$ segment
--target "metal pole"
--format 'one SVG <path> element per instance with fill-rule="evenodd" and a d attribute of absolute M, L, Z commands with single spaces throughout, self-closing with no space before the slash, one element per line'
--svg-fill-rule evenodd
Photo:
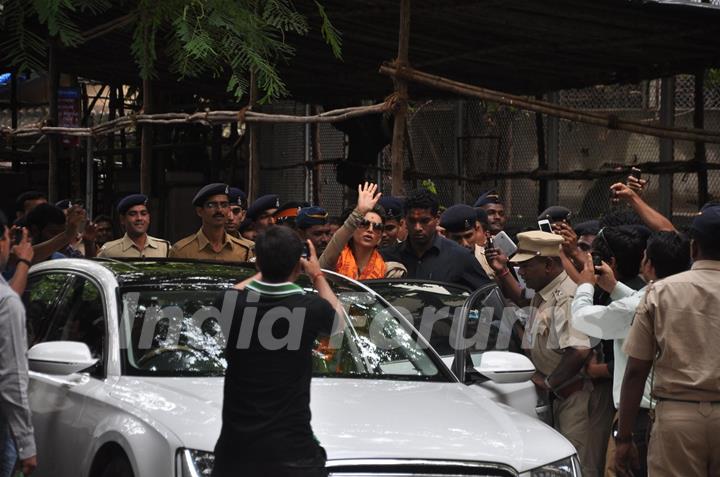
<path fill-rule="evenodd" d="M 675 106 L 675 95 L 676 85 L 674 77 L 668 77 L 661 80 L 660 122 L 662 126 L 671 127 L 674 125 Z M 673 174 L 660 174 L 659 187 L 659 211 L 672 221 L 673 197 Z M 666 162 L 672 162 L 674 159 L 674 140 L 667 138 L 660 139 L 659 158 L 661 163 Z"/>
<path fill-rule="evenodd" d="M 394 78 L 395 86 L 398 102 L 398 106 L 395 113 L 391 153 L 392 187 L 391 194 L 399 197 L 404 194 L 404 168 L 405 145 L 405 128 L 407 117 L 407 109 L 408 89 L 406 80 L 399 78 Z M 410 0 L 400 0 L 400 16 L 398 50 L 395 66 L 399 67 L 408 65 L 410 24 Z"/>

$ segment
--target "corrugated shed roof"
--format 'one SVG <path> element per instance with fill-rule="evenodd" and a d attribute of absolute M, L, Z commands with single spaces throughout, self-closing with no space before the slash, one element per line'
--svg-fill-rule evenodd
<path fill-rule="evenodd" d="M 716 5 L 674 0 L 416 0 L 412 2 L 410 61 L 413 66 L 424 71 L 507 92 L 529 94 L 591 85 L 630 82 L 681 73 L 692 73 L 704 67 L 720 67 L 720 8 Z M 381 98 L 392 92 L 392 82 L 377 72 L 382 62 L 392 60 L 397 50 L 399 0 L 322 0 L 330 17 L 343 36 L 343 61 L 335 59 L 316 30 L 306 37 L 290 39 L 297 47 L 297 56 L 281 70 L 295 99 L 322 103 Z M 105 81 L 137 82 L 137 68 L 129 53 L 130 29 L 126 28 L 97 39 L 76 49 L 62 51 L 60 61 L 63 71 Z M 171 75 L 161 72 L 160 81 L 165 86 L 212 95 L 224 92 L 222 80 L 202 79 L 177 83 Z M 438 96 L 437 92 L 411 87 L 411 96 Z M 306 6 L 309 15 L 317 15 L 314 6 Z"/>

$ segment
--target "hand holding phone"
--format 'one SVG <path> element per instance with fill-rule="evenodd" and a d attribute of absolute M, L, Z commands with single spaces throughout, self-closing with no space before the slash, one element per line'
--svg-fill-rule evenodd
<path fill-rule="evenodd" d="M 552 226 L 549 220 L 547 219 L 543 219 L 538 221 L 538 224 L 539 230 L 550 233 L 554 233 Z"/>

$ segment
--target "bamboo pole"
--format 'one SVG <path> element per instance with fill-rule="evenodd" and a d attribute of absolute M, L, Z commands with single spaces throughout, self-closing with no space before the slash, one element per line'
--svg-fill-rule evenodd
<path fill-rule="evenodd" d="M 258 152 L 258 147 L 257 128 L 250 125 L 248 129 L 249 138 L 248 145 L 249 158 L 248 165 L 248 204 L 252 203 L 259 195 L 260 185 L 260 164 Z M 250 83 L 249 106 L 251 108 L 256 105 L 258 97 L 258 91 L 255 71 L 250 73 Z"/>
<path fill-rule="evenodd" d="M 140 170 L 140 192 L 150 198 L 152 194 L 151 186 L 152 184 L 152 139 L 153 133 L 151 124 L 144 124 L 141 133 L 141 147 Z M 143 79 L 143 109 L 145 113 L 152 113 L 153 101 L 152 83 L 150 79 Z"/>
<path fill-rule="evenodd" d="M 397 196 L 404 195 L 404 180 L 403 173 L 405 150 L 405 127 L 407 119 L 407 110 L 408 90 L 407 81 L 403 78 L 396 76 L 394 78 L 397 102 L 394 120 L 391 153 L 392 184 L 391 191 L 392 195 Z M 398 51 L 395 64 L 399 69 L 408 66 L 409 57 L 410 9 L 410 0 L 400 0 L 400 17 L 398 47 Z"/>
<path fill-rule="evenodd" d="M 48 73 L 47 90 L 49 105 L 49 114 L 48 123 L 51 126 L 57 126 L 58 122 L 58 99 L 59 73 L 57 65 L 57 48 L 55 38 L 50 38 L 48 46 Z M 58 199 L 58 168 L 59 136 L 48 137 L 48 198 L 51 203 L 55 203 Z"/>
<path fill-rule="evenodd" d="M 720 143 L 720 132 L 714 131 L 643 124 L 639 122 L 624 120 L 614 115 L 609 115 L 583 112 L 578 110 L 541 101 L 533 100 L 451 80 L 446 78 L 426 73 L 407 67 L 399 68 L 391 64 L 387 64 L 380 67 L 380 73 L 393 77 L 399 77 L 411 81 L 455 94 L 483 99 L 525 110 L 557 117 L 571 121 L 580 122 L 617 130 L 663 138 L 690 141 L 701 141 L 707 143 Z"/>
<path fill-rule="evenodd" d="M 309 116 L 278 115 L 248 111 L 211 111 L 191 114 L 179 113 L 144 114 L 123 116 L 90 128 L 84 127 L 75 128 L 46 126 L 38 124 L 15 129 L 0 125 L 0 133 L 9 137 L 19 137 L 60 134 L 81 137 L 106 135 L 129 128 L 148 124 L 159 125 L 190 124 L 196 123 L 205 125 L 224 124 L 231 122 L 236 122 L 240 119 L 246 123 L 281 123 L 306 124 L 334 123 L 361 116 L 386 112 L 392 109 L 392 99 L 375 105 L 340 109 Z"/>

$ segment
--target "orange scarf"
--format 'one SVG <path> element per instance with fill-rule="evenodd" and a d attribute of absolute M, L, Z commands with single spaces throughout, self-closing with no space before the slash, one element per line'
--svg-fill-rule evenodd
<path fill-rule="evenodd" d="M 360 274 L 358 268 L 355 258 L 349 245 L 346 245 L 340 255 L 336 264 L 336 272 L 356 280 L 363 280 L 385 278 L 386 266 L 384 261 L 378 251 L 374 250 L 367 264 Z"/>

